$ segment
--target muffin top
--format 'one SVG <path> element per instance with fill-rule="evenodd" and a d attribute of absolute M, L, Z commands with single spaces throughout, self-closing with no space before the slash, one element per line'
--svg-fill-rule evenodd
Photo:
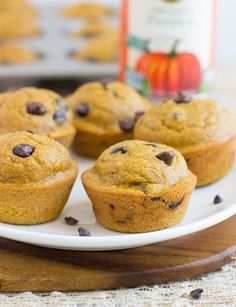
<path fill-rule="evenodd" d="M 187 177 L 190 172 L 188 169 L 186 162 L 182 155 L 174 149 L 165 145 L 144 142 L 144 141 L 133 140 L 122 142 L 110 147 L 99 157 L 94 166 L 89 172 L 89 177 L 92 181 L 101 186 L 106 187 L 124 188 L 130 190 L 138 190 L 146 194 L 157 192 L 161 190 L 175 185 L 183 178 Z"/>
<path fill-rule="evenodd" d="M 133 130 L 136 119 L 140 116 L 150 107 L 150 103 L 130 87 L 120 82 L 115 81 L 107 83 L 92 82 L 82 86 L 73 94 L 67 98 L 67 101 L 74 111 L 75 117 L 75 124 L 77 129 L 97 134 L 110 133 L 129 132 Z"/>
<path fill-rule="evenodd" d="M 68 152 L 61 144 L 45 136 L 38 135 L 27 132 L 14 132 L 16 133 L 11 133 L 0 136 L 0 163 L 1 167 L 0 178 L 0 183 L 17 185 L 48 184 L 53 181 L 61 179 L 67 172 L 70 172 L 75 165 Z"/>
<path fill-rule="evenodd" d="M 86 41 L 85 45 L 78 50 L 73 53 L 72 56 L 75 59 L 83 60 L 88 61 L 94 63 L 99 62 L 112 63 L 117 61 L 119 46 L 119 39 L 118 32 L 110 32 L 97 37 L 90 39 L 87 43 Z"/>
<path fill-rule="evenodd" d="M 28 63 L 33 62 L 37 60 L 38 56 L 36 53 L 25 47 L 24 46 L 12 43 L 3 43 L 5 44 L 0 44 L 0 63 L 8 65 L 9 64 L 15 64 Z"/>
<path fill-rule="evenodd" d="M 209 100 L 191 99 L 187 100 L 183 97 L 184 102 L 179 99 L 175 101 L 169 100 L 154 106 L 137 122 L 134 133 L 136 138 L 148 141 L 162 143 L 181 149 L 191 146 L 216 142 L 221 142 L 230 138 L 236 134 L 236 123 L 231 114 L 217 103 L 213 101 Z"/>
<path fill-rule="evenodd" d="M 29 14 L 24 12 L 19 14 L 18 10 L 14 11 L 8 11 L 1 13 L 0 11 L 0 38 L 6 39 L 4 38 L 26 37 L 38 35 L 40 31 L 34 17 Z"/>
<path fill-rule="evenodd" d="M 69 126 L 72 120 L 70 111 L 67 111 L 61 96 L 49 90 L 32 88 L 23 88 L 21 89 L 0 94 L 0 134 L 11 132 L 28 130 L 35 133 L 45 133 L 54 131 Z"/>
<path fill-rule="evenodd" d="M 36 11 L 34 7 L 30 4 L 28 0 L 0 0 L 0 13 L 9 12 L 18 12 L 18 14 L 20 9 L 20 14 L 24 14 L 26 13 L 34 15 L 36 14 Z"/>
<path fill-rule="evenodd" d="M 101 4 L 91 3 L 79 3 L 81 4 L 76 4 L 64 7 L 62 12 L 62 16 L 75 18 L 75 17 L 79 18 L 90 19 L 95 19 L 107 16 L 112 14 L 113 13 L 112 9 L 106 6 Z"/>

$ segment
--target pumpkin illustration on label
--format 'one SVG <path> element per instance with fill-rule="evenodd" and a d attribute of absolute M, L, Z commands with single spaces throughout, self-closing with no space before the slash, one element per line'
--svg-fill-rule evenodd
<path fill-rule="evenodd" d="M 181 40 L 176 40 L 170 52 L 169 53 L 161 52 L 148 52 L 143 54 L 138 60 L 135 69 L 135 71 L 142 75 L 145 81 L 149 83 L 149 87 L 152 91 L 151 95 L 159 97 L 168 96 L 176 96 L 180 92 L 194 93 L 200 90 L 202 79 L 202 72 L 200 63 L 198 59 L 194 54 L 187 52 L 177 52 L 177 48 Z"/>

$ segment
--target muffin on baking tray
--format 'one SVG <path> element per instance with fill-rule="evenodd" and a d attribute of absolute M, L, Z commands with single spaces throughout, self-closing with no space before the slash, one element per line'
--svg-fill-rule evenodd
<path fill-rule="evenodd" d="M 90 62 L 95 63 L 99 62 L 102 63 L 114 63 L 116 62 L 118 57 L 119 43 L 119 39 L 118 32 L 114 33 L 107 34 L 103 35 L 93 38 L 86 42 L 84 46 L 72 53 L 72 58 L 76 60 L 81 60 Z"/>
<path fill-rule="evenodd" d="M 2 43 L 4 44 L 0 44 L 0 64 L 8 65 L 15 64 L 25 64 L 34 62 L 38 60 L 39 56 L 40 55 L 23 46 L 18 44 L 12 43 Z"/>
<path fill-rule="evenodd" d="M 16 12 L 19 14 L 29 14 L 33 16 L 36 15 L 36 10 L 31 4 L 28 0 L 0 0 L 0 15 L 1 13 L 10 12 Z"/>
<path fill-rule="evenodd" d="M 210 100 L 191 99 L 193 98 L 181 95 L 175 101 L 171 100 L 165 101 L 159 105 L 154 106 L 137 122 L 134 133 L 136 138 L 146 141 L 161 143 L 174 147 L 182 153 L 186 160 L 189 168 L 198 178 L 197 186 L 203 186 L 212 183 L 225 176 L 231 167 L 234 159 L 235 152 L 236 130 L 236 122 L 229 112 L 215 102 Z"/>
<path fill-rule="evenodd" d="M 169 227 L 178 223 L 182 220 L 185 214 L 190 197 L 194 189 L 196 182 L 196 176 L 190 172 L 184 159 L 180 153 L 174 149 L 164 145 L 144 142 L 144 141 L 131 140 L 116 144 L 104 151 L 90 170 L 85 171 L 82 175 L 82 181 L 86 191 L 93 205 L 94 213 L 99 223 L 108 228 L 116 231 L 133 233 L 153 231 Z"/>
<path fill-rule="evenodd" d="M 106 35 L 114 35 L 118 36 L 118 29 L 111 25 L 103 21 L 98 21 L 100 22 L 89 22 L 87 23 L 83 26 L 71 32 L 71 35 L 75 37 L 92 38 L 98 37 Z"/>
<path fill-rule="evenodd" d="M 73 145 L 74 150 L 78 153 L 90 157 L 97 157 L 109 146 L 123 140 L 132 138 L 132 133 L 136 119 L 140 116 L 150 107 L 150 103 L 129 86 L 117 81 L 113 81 L 108 83 L 92 82 L 86 84 L 82 86 L 70 96 L 66 98 L 66 101 L 74 113 L 74 124 L 77 131 Z"/>
<path fill-rule="evenodd" d="M 0 13 L 0 39 L 9 39 L 26 37 L 30 37 L 34 36 L 39 35 L 40 31 L 34 17 L 28 14 L 23 13 L 21 14 L 17 11 L 15 12 L 6 12 Z"/>
<path fill-rule="evenodd" d="M 0 95 L 0 135 L 10 132 L 21 131 L 29 131 L 34 133 L 47 135 L 52 138 L 60 142 L 68 148 L 71 144 L 75 133 L 75 129 L 72 124 L 72 114 L 65 105 L 61 96 L 51 91 L 43 89 L 38 89 L 31 87 L 27 88 L 23 88 L 13 91 L 4 93 Z"/>
<path fill-rule="evenodd" d="M 62 15 L 66 17 L 73 18 L 92 19 L 98 19 L 106 17 L 111 15 L 115 12 L 109 7 L 101 4 L 91 3 L 87 3 L 80 3 L 64 7 L 62 11 Z"/>
<path fill-rule="evenodd" d="M 60 214 L 66 203 L 77 175 L 78 170 L 78 166 L 71 158 L 65 147 L 51 139 L 45 136 L 33 134 L 26 132 L 16 132 L 0 136 L 0 163 L 1 167 L 0 178 L 0 221 L 11 224 L 30 225 L 44 223 L 56 219 Z"/>

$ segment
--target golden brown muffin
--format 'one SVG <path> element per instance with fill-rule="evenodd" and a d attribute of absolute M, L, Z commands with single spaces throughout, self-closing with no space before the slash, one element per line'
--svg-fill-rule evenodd
<path fill-rule="evenodd" d="M 136 119 L 140 116 L 150 107 L 150 103 L 131 88 L 120 82 L 115 81 L 108 83 L 104 83 L 94 82 L 88 83 L 82 86 L 73 94 L 66 99 L 69 105 L 72 109 L 74 113 L 74 123 L 77 131 L 73 146 L 74 150 L 80 154 L 91 157 L 98 157 L 105 149 L 114 144 L 123 140 L 132 138 L 132 132 Z"/>
<path fill-rule="evenodd" d="M 84 26 L 77 29 L 72 32 L 71 35 L 76 37 L 93 38 L 106 35 L 114 35 L 118 36 L 118 29 L 104 22 L 88 22 L 90 23 L 86 23 Z"/>
<path fill-rule="evenodd" d="M 166 101 L 159 105 L 154 106 L 137 122 L 134 133 L 136 138 L 146 141 L 161 143 L 174 147 L 182 153 L 186 160 L 190 169 L 198 178 L 197 186 L 203 186 L 212 183 L 226 175 L 233 163 L 235 150 L 236 130 L 236 123 L 231 114 L 214 101 L 206 100 L 194 99 L 183 97 L 183 101 L 179 98 L 175 101 L 170 100 Z"/>
<path fill-rule="evenodd" d="M 104 35 L 90 39 L 82 48 L 74 52 L 73 51 L 72 58 L 73 58 L 77 60 L 82 60 L 91 62 L 95 63 L 97 62 L 108 63 L 112 63 L 116 62 L 118 57 L 119 43 L 118 33 L 109 33 L 111 34 Z"/>
<path fill-rule="evenodd" d="M 56 219 L 60 214 L 66 203 L 77 175 L 78 169 L 77 165 L 71 158 L 67 150 L 59 143 L 45 136 L 36 135 L 26 132 L 16 132 L 0 136 L 0 162 L 1 166 L 0 179 L 0 221 L 6 223 L 30 225 L 44 223 Z"/>
<path fill-rule="evenodd" d="M 40 57 L 36 53 L 25 47 L 17 44 L 11 43 L 3 43 L 5 44 L 0 44 L 0 64 L 7 64 L 5 65 L 14 64 L 22 64 L 31 63 L 37 61 L 38 57 Z"/>
<path fill-rule="evenodd" d="M 26 0 L 0 0 L 0 13 L 11 12 L 16 12 L 19 14 L 29 14 L 33 16 L 36 15 L 36 9 Z"/>
<path fill-rule="evenodd" d="M 0 95 L 0 135 L 11 132 L 20 131 L 30 131 L 34 133 L 46 135 L 60 142 L 68 148 L 71 144 L 75 133 L 75 129 L 72 125 L 72 113 L 67 109 L 61 96 L 51 91 L 43 89 L 38 89 L 31 87 L 33 88 L 24 88 L 14 91 L 4 93 Z"/>
<path fill-rule="evenodd" d="M 106 6 L 101 4 L 91 3 L 81 3 L 79 4 L 71 5 L 63 8 L 62 15 L 66 17 L 73 18 L 93 19 L 99 19 L 113 14 L 114 13 L 112 9 Z"/>
<path fill-rule="evenodd" d="M 97 160 L 93 168 L 83 173 L 82 180 L 87 193 L 93 205 L 93 209 L 98 222 L 110 229 L 123 232 L 146 232 L 166 228 L 179 223 L 183 218 L 187 208 L 188 202 L 196 183 L 196 176 L 189 171 L 186 163 L 181 154 L 171 147 L 135 140 L 131 140 L 116 144 L 105 151 Z"/>
<path fill-rule="evenodd" d="M 8 39 L 25 37 L 29 37 L 39 35 L 40 31 L 36 23 L 35 18 L 30 15 L 24 13 L 20 14 L 16 11 L 17 12 L 6 12 L 0 13 L 0 38 L 3 39 Z"/>

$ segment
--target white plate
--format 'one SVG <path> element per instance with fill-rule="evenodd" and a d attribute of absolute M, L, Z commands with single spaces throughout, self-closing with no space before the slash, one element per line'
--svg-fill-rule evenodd
<path fill-rule="evenodd" d="M 230 217 L 236 213 L 236 193 L 235 189 L 236 163 L 228 176 L 213 185 L 198 189 L 194 192 L 185 218 L 181 224 L 164 230 L 147 233 L 137 234 L 124 234 L 107 230 L 97 223 L 92 211 L 91 205 L 88 199 L 80 181 L 80 176 L 77 180 L 68 203 L 59 219 L 53 222 L 36 226 L 17 226 L 0 223 L 0 236 L 10 239 L 35 245 L 53 248 L 73 250 L 85 250 L 90 251 L 123 249 L 137 247 L 159 242 L 187 235 L 196 232 L 214 225 Z M 88 228 L 92 232 L 92 237 L 79 237 L 77 230 L 78 226 L 70 226 L 64 223 L 64 216 L 72 216 L 78 218 L 81 225 Z M 93 161 L 82 158 L 77 158 L 80 165 L 80 173 L 92 165 Z M 222 204 L 213 205 L 213 200 L 216 194 L 220 194 L 225 200 Z"/>

